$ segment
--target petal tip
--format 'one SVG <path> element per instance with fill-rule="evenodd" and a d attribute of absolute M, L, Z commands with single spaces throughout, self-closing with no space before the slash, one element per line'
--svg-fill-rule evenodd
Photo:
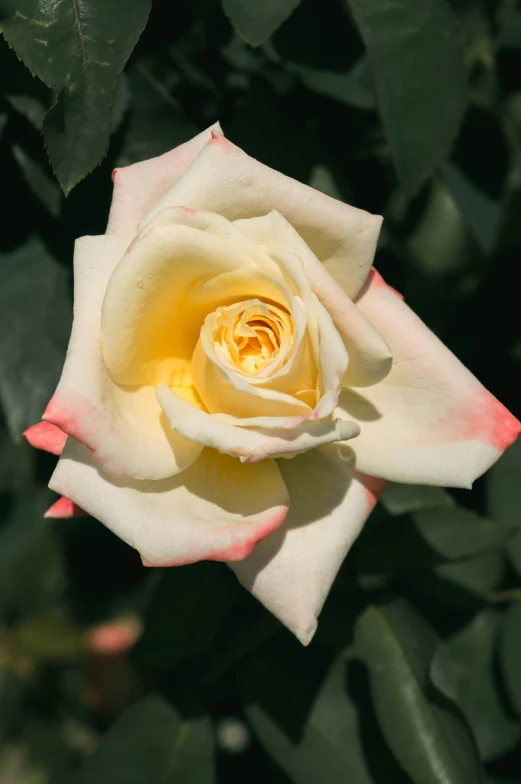
<path fill-rule="evenodd" d="M 33 448 L 35 448 L 43 450 L 56 455 L 60 455 L 63 450 L 68 435 L 55 425 L 46 421 L 42 421 L 30 427 L 22 434 Z"/>
<path fill-rule="evenodd" d="M 80 516 L 85 516 L 88 514 L 71 500 L 65 497 L 60 497 L 44 514 L 44 518 L 51 519 L 67 519 Z"/>

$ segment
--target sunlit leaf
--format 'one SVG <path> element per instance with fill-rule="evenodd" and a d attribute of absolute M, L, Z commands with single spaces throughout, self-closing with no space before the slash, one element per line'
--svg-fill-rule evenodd
<path fill-rule="evenodd" d="M 356 641 L 358 649 L 368 667 L 374 705 L 382 731 L 393 752 L 415 784 L 476 784 L 484 780 L 474 742 L 466 724 L 445 696 L 434 691 L 429 679 L 429 668 L 437 645 L 433 632 L 421 617 L 404 601 L 397 600 L 381 606 L 370 606 L 361 616 L 356 627 Z"/>

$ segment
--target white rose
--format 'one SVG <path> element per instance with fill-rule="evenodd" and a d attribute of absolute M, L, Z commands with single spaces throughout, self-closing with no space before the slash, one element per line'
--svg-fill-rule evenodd
<path fill-rule="evenodd" d="M 457 360 L 371 268 L 382 218 L 338 202 L 249 158 L 215 127 L 163 156 L 115 171 L 114 195 L 106 235 L 80 238 L 76 244 L 74 325 L 62 378 L 41 422 L 26 433 L 32 444 L 62 454 L 49 486 L 64 496 L 48 514 L 69 516 L 80 506 L 140 551 L 145 565 L 180 565 L 203 559 L 228 561 L 242 583 L 305 643 L 312 638 L 321 608 L 340 565 L 388 480 L 468 487 L 520 433 L 520 424 Z"/>

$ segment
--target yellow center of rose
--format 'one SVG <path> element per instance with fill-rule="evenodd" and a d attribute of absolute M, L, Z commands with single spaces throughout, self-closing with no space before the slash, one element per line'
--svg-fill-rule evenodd
<path fill-rule="evenodd" d="M 293 328 L 289 314 L 283 307 L 258 300 L 252 300 L 219 308 L 207 318 L 207 325 L 213 330 L 213 341 L 215 353 L 223 363 L 247 375 L 265 377 L 272 374 L 282 363 L 293 340 Z"/>

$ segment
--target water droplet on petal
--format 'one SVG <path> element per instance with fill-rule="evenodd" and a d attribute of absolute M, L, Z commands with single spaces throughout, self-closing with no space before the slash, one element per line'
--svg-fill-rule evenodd
<path fill-rule="evenodd" d="M 138 288 L 142 289 L 144 285 L 143 281 L 141 280 L 137 280 L 136 284 Z"/>

